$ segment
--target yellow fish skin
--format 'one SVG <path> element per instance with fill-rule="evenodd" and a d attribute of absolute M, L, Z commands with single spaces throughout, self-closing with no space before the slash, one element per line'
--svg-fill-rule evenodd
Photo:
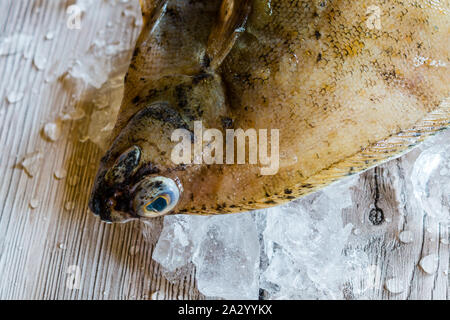
<path fill-rule="evenodd" d="M 137 43 L 125 82 L 125 92 L 110 148 L 102 159 L 90 200 L 90 209 L 105 221 L 124 222 L 133 219 L 146 219 L 167 214 L 217 214 L 241 212 L 274 206 L 303 196 L 342 178 L 362 171 L 402 154 L 429 136 L 448 127 L 450 123 L 449 91 L 450 35 L 449 1 L 393 1 L 244 0 L 141 0 L 145 24 Z M 260 175 L 261 165 L 243 164 L 175 164 L 170 156 L 177 143 L 171 139 L 174 130 L 182 128 L 194 134 L 196 121 L 202 121 L 204 128 L 216 128 L 226 136 L 226 129 L 279 129 L 279 169 L 275 175 Z"/>

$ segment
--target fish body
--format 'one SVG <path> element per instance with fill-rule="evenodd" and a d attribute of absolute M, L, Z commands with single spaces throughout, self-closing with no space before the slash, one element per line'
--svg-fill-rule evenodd
<path fill-rule="evenodd" d="M 138 40 L 125 82 L 125 92 L 110 148 L 102 159 L 90 201 L 92 211 L 108 221 L 121 222 L 136 218 L 147 218 L 168 214 L 216 214 L 240 212 L 274 206 L 303 196 L 342 178 L 362 171 L 403 153 L 430 135 L 450 125 L 450 110 L 448 102 L 450 85 L 448 67 L 450 61 L 448 1 L 374 1 L 211 0 L 183 1 L 167 0 L 142 0 L 144 27 Z M 273 175 L 261 175 L 262 163 L 233 163 L 208 164 L 193 158 L 190 163 L 173 163 L 173 151 L 180 142 L 173 139 L 174 130 L 181 129 L 191 133 L 193 150 L 197 139 L 195 127 L 200 122 L 203 128 L 213 128 L 227 137 L 227 130 L 278 130 L 278 168 Z M 266 147 L 272 151 L 273 140 Z M 249 150 L 244 160 L 251 158 Z"/>

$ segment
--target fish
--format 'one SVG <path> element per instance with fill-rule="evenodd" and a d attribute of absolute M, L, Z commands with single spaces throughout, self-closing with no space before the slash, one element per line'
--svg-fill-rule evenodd
<path fill-rule="evenodd" d="M 309 194 L 346 177 L 359 173 L 403 154 L 430 136 L 450 126 L 449 88 L 450 41 L 449 1 L 287 0 L 141 0 L 143 24 L 125 80 L 125 92 L 109 148 L 101 159 L 89 202 L 90 209 L 104 221 L 121 223 L 137 219 L 144 220 L 171 214 L 213 215 L 244 212 L 277 206 Z M 229 132 L 244 132 L 243 141 L 253 142 L 251 133 L 259 133 L 258 142 L 269 140 L 266 145 L 257 145 L 258 149 L 278 155 L 277 170 L 271 174 L 261 174 L 266 162 L 250 163 L 251 151 L 249 145 L 241 162 L 236 163 L 237 152 L 230 148 L 230 161 L 222 162 L 218 156 L 226 152 L 215 144 Z M 183 163 L 173 161 L 174 152 L 181 142 L 195 150 Z M 213 130 L 209 141 L 196 131 L 199 127 Z M 206 149 L 214 160 L 206 164 L 203 158 Z M 187 133 L 186 139 L 174 139 L 174 132 Z"/>

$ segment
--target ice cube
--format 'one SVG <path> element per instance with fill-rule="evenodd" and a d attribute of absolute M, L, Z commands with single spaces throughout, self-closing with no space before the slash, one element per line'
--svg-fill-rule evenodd
<path fill-rule="evenodd" d="M 259 291 L 258 271 L 259 267 L 259 239 L 255 223 L 250 213 L 242 213 L 233 215 L 215 216 L 205 218 L 195 231 L 194 236 L 195 248 L 192 260 L 196 267 L 197 286 L 200 291 L 207 296 L 229 299 L 258 299 Z"/>
<path fill-rule="evenodd" d="M 197 225 L 196 219 L 206 219 L 202 217 L 191 217 L 183 215 L 177 216 L 167 216 L 164 220 L 164 227 L 153 253 L 153 259 L 162 265 L 167 271 L 172 272 L 176 271 L 176 269 L 183 267 L 191 261 L 193 246 L 193 227 Z"/>

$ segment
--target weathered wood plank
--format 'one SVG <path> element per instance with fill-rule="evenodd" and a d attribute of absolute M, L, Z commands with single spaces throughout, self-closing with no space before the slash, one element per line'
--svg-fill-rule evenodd
<path fill-rule="evenodd" d="M 448 246 L 441 243 L 440 239 L 448 239 L 448 226 L 432 221 L 423 211 L 414 198 L 412 184 L 408 181 L 411 170 L 410 165 L 418 154 L 418 150 L 414 150 L 406 156 L 364 173 L 360 178 L 358 187 L 354 194 L 354 201 L 357 205 L 347 212 L 344 220 L 353 224 L 359 230 L 358 234 L 354 235 L 349 247 L 353 249 L 362 249 L 368 255 L 370 263 L 373 267 L 374 276 L 369 284 L 365 286 L 364 298 L 371 299 L 398 300 L 413 299 L 448 299 L 448 278 L 449 256 Z M 434 275 L 427 275 L 419 266 L 420 259 L 431 254 L 436 254 L 439 258 L 439 269 Z M 394 294 L 386 290 L 386 281 L 394 277 L 404 288 L 403 292 Z M 380 225 L 374 224 L 369 213 L 376 208 L 382 211 L 383 221 Z M 400 243 L 399 234 L 403 231 L 411 231 L 413 237 L 411 243 Z M 358 288 L 359 284 L 353 283 L 352 288 Z"/>
<path fill-rule="evenodd" d="M 47 57 L 50 66 L 61 65 L 85 53 L 96 37 L 97 32 L 106 28 L 111 19 L 124 19 L 122 13 L 126 6 L 117 4 L 115 8 L 103 1 L 96 1 L 82 19 L 82 30 L 71 30 L 66 27 L 66 1 L 48 1 L 10 0 L 0 2 L 1 36 L 10 36 L 18 33 L 31 35 L 33 39 L 25 51 L 30 59 L 25 59 L 21 53 L 0 57 L 0 69 L 3 75 L 0 85 L 2 96 L 0 107 L 0 142 L 2 146 L 0 173 L 3 178 L 0 184 L 0 299 L 148 299 L 156 292 L 153 298 L 175 299 L 181 297 L 187 299 L 198 298 L 199 294 L 195 289 L 193 276 L 178 286 L 171 285 L 162 277 L 158 265 L 151 260 L 152 246 L 146 242 L 138 224 L 130 224 L 122 226 L 102 224 L 87 211 L 87 197 L 95 172 L 100 153 L 92 144 L 79 142 L 79 125 L 73 123 L 66 126 L 62 138 L 56 143 L 50 143 L 44 140 L 40 134 L 43 124 L 54 119 L 67 106 L 73 103 L 70 91 L 64 90 L 58 81 L 46 82 L 47 77 L 52 76 L 50 68 L 40 73 L 32 64 L 32 58 L 38 53 Z M 45 156 L 38 174 L 31 179 L 23 170 L 16 169 L 16 165 L 24 155 L 36 151 L 42 152 Z M 78 291 L 67 288 L 68 268 L 73 265 L 79 266 L 81 273 L 81 287 Z M 133 43 L 139 30 L 130 25 L 128 30 L 116 30 L 118 40 Z M 25 93 L 24 99 L 13 105 L 7 104 L 5 96 L 13 90 Z M 59 169 L 67 170 L 67 179 L 59 181 L 54 178 L 54 172 Z M 28 204 L 32 198 L 40 199 L 40 206 L 33 211 Z M 44 38 L 48 31 L 55 32 L 55 40 L 46 42 Z M 78 177 L 78 183 L 73 187 L 69 178 Z M 74 203 L 74 208 L 69 210 L 63 208 L 69 203 Z"/>

